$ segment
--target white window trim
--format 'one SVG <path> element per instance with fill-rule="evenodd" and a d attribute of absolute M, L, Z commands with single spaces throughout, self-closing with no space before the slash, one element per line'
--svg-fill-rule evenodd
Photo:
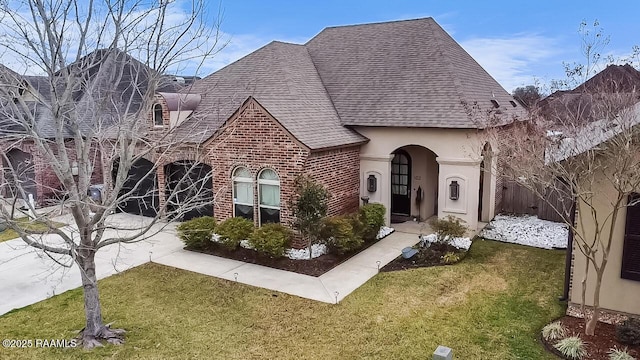
<path fill-rule="evenodd" d="M 281 193 L 280 178 L 278 173 L 274 169 L 266 168 L 261 170 L 258 174 L 257 178 L 258 186 L 258 196 L 257 200 L 258 204 L 258 225 L 261 226 L 262 224 L 261 212 L 260 210 L 261 208 L 277 210 L 281 211 L 281 206 L 273 206 L 265 205 L 261 204 L 260 195 L 261 188 L 260 185 L 269 185 L 278 186 L 278 190 L 279 196 Z M 260 179 L 262 172 L 267 170 L 271 170 L 278 176 L 278 180 L 274 180 Z"/>
<path fill-rule="evenodd" d="M 236 213 L 235 204 L 239 205 L 255 207 L 255 203 L 248 203 L 240 202 L 236 201 L 237 198 L 235 192 L 235 182 L 245 183 L 249 183 L 253 186 L 253 179 L 251 178 L 232 176 L 232 199 L 233 207 L 232 205 L 233 211 L 233 217 L 236 217 Z M 238 170 L 243 168 L 249 171 L 247 167 L 242 166 L 238 166 L 233 170 L 232 174 L 235 174 Z M 255 200 L 255 195 L 254 198 Z"/>

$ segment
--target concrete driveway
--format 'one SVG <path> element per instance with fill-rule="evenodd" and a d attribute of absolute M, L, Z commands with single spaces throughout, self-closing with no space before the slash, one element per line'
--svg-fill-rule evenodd
<path fill-rule="evenodd" d="M 79 270 L 69 257 L 53 255 L 53 259 L 42 252 L 26 245 L 22 239 L 15 239 L 0 243 L 0 316 L 15 308 L 20 308 L 44 300 L 54 295 L 82 286 Z M 96 255 L 96 265 L 97 277 L 101 279 L 137 266 L 182 249 L 184 245 L 175 235 L 175 224 L 160 223 L 153 226 L 152 231 L 159 232 L 148 239 L 129 244 L 116 244 L 100 249 Z M 151 220 L 144 217 L 121 213 L 110 216 L 108 222 L 122 227 L 133 228 Z M 44 241 L 53 244 L 61 241 L 58 235 L 46 235 Z M 107 236 L 124 236 L 128 231 L 109 230 Z M 71 223 L 70 219 L 62 217 L 54 220 Z M 73 228 L 65 226 L 64 231 L 73 234 Z M 72 267 L 61 267 L 54 261 L 59 261 Z"/>

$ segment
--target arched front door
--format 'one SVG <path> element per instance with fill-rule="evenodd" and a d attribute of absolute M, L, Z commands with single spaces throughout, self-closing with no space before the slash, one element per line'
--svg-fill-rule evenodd
<path fill-rule="evenodd" d="M 407 152 L 403 150 L 396 150 L 391 165 L 391 213 L 396 214 L 410 216 L 411 210 L 411 159 Z"/>

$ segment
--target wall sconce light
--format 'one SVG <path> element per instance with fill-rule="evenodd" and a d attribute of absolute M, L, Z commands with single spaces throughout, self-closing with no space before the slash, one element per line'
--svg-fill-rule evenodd
<path fill-rule="evenodd" d="M 71 164 L 71 171 L 73 176 L 77 176 L 79 172 L 78 165 L 77 161 L 73 161 Z"/>
<path fill-rule="evenodd" d="M 377 178 L 374 176 L 376 175 L 369 175 L 367 179 L 367 191 L 371 192 L 375 192 L 377 189 Z"/>
<path fill-rule="evenodd" d="M 450 186 L 449 185 L 450 189 L 449 198 L 452 200 L 458 200 L 459 198 L 460 186 L 458 182 L 456 181 L 451 181 Z"/>

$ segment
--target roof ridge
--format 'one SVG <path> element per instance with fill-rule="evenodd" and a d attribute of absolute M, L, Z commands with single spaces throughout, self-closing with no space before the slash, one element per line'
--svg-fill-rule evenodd
<path fill-rule="evenodd" d="M 329 29 L 342 28 L 353 27 L 366 26 L 386 24 L 405 22 L 419 21 L 430 20 L 434 21 L 433 17 L 429 16 L 430 17 L 424 17 L 407 19 L 403 19 L 386 21 L 372 22 L 356 24 L 339 25 L 329 26 L 326 27 L 322 30 Z"/>
<path fill-rule="evenodd" d="M 442 37 L 443 33 L 447 35 L 445 31 L 435 23 L 438 29 L 433 28 L 432 24 L 428 24 L 429 27 L 436 41 L 438 49 L 442 54 L 447 70 L 452 81 L 457 95 L 461 105 L 464 103 L 464 95 L 462 92 L 462 85 L 458 77 L 453 64 L 451 60 L 451 54 L 445 50 L 445 46 L 442 42 Z M 437 30 L 443 30 L 441 31 L 435 31 Z"/>
<path fill-rule="evenodd" d="M 341 127 L 345 127 L 341 116 L 336 107 L 333 99 L 331 95 L 327 89 L 324 81 L 318 69 L 315 61 L 313 57 L 309 51 L 307 44 L 303 45 L 318 78 L 325 94 L 331 105 L 333 111 L 336 115 L 339 121 Z"/>

